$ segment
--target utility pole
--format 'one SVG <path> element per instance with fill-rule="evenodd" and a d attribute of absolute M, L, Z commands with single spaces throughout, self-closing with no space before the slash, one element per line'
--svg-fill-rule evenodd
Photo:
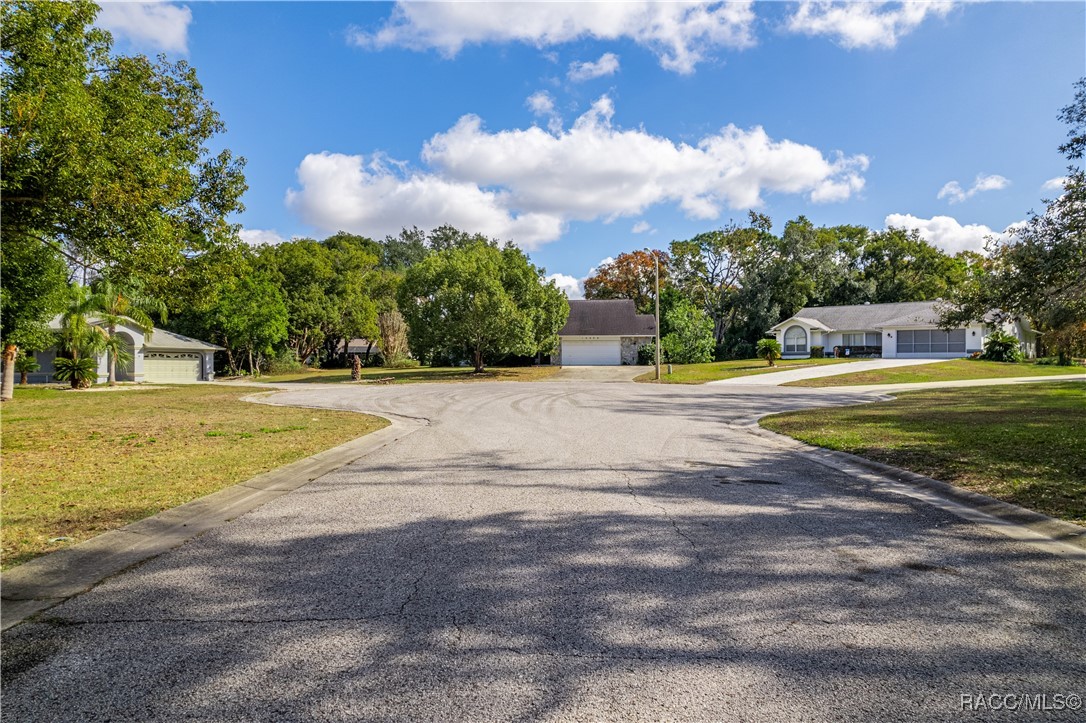
<path fill-rule="evenodd" d="M 655 339 L 655 380 L 659 383 L 661 376 L 661 349 L 660 326 L 660 293 L 659 270 L 659 258 L 657 253 L 653 251 L 655 263 L 655 330 L 656 334 Z"/>

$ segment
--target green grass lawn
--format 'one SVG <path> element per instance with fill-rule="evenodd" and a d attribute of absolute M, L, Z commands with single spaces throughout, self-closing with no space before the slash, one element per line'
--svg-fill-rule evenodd
<path fill-rule="evenodd" d="M 2 534 L 3 567 L 7 568 L 199 497 L 386 426 L 387 420 L 354 413 L 266 406 L 238 401 L 242 397 L 260 390 L 196 385 L 98 392 L 17 387 L 14 400 L 4 403 L 0 427 L 3 441 Z"/>
<path fill-rule="evenodd" d="M 901 393 L 894 401 L 840 408 L 825 408 L 772 415 L 761 420 L 761 426 L 817 446 L 848 452 L 906 469 L 1086 526 L 1086 385 L 1075 382 L 930 390 Z"/>
<path fill-rule="evenodd" d="M 711 381 L 819 365 L 842 364 L 857 360 L 826 358 L 815 359 L 778 360 L 775 367 L 769 367 L 763 359 L 736 360 L 698 364 L 673 365 L 673 374 L 667 374 L 667 364 L 662 365 L 661 381 L 665 383 L 690 384 L 701 384 Z M 650 367 L 648 372 L 636 377 L 635 382 L 654 382 L 654 370 Z"/>
<path fill-rule="evenodd" d="M 375 379 L 393 378 L 393 383 L 496 381 L 535 381 L 549 377 L 558 371 L 560 367 L 544 366 L 532 366 L 530 367 L 500 367 L 488 368 L 482 373 L 476 375 L 471 367 L 422 367 L 402 369 L 367 368 L 362 369 L 361 383 L 373 383 Z M 302 371 L 276 375 L 264 375 L 255 379 L 262 382 L 277 382 L 330 383 L 351 381 L 351 369 L 307 369 Z"/>
<path fill-rule="evenodd" d="M 823 387 L 853 385 L 912 383 L 997 378 L 1061 375 L 1071 374 L 1086 375 L 1086 368 L 1080 366 L 1070 367 L 1037 364 L 1032 362 L 1016 363 L 1007 363 L 965 359 L 947 361 L 921 365 L 851 373 L 786 383 L 785 386 Z"/>

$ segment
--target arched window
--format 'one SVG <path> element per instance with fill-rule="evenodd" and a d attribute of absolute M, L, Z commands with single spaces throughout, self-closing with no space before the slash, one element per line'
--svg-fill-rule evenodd
<path fill-rule="evenodd" d="M 784 338 L 784 353 L 807 353 L 807 335 L 805 330 L 799 326 L 792 326 L 786 330 Z"/>

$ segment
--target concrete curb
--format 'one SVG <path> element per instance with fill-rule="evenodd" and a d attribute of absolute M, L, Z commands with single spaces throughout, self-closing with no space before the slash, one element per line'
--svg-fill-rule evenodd
<path fill-rule="evenodd" d="M 850 471 L 893 492 L 920 500 L 963 518 L 986 526 L 1014 539 L 1037 544 L 1057 555 L 1086 562 L 1086 528 L 1031 510 L 906 470 L 848 453 L 813 446 L 763 428 L 755 420 L 734 427 L 793 450 L 814 462 L 838 470 Z"/>
<path fill-rule="evenodd" d="M 106 579 L 159 555 L 313 481 L 400 439 L 426 425 L 427 421 L 381 413 L 391 422 L 390 426 L 171 509 L 98 536 L 84 542 L 30 561 L 0 575 L 0 629 L 5 630 L 38 613 L 92 588 Z"/>

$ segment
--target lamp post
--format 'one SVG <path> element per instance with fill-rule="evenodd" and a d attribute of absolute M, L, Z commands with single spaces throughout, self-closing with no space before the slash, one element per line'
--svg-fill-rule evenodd
<path fill-rule="evenodd" d="M 659 381 L 661 377 L 661 349 L 660 326 L 660 297 L 659 274 L 659 258 L 657 252 L 651 249 L 644 249 L 653 255 L 655 263 L 655 381 Z"/>

